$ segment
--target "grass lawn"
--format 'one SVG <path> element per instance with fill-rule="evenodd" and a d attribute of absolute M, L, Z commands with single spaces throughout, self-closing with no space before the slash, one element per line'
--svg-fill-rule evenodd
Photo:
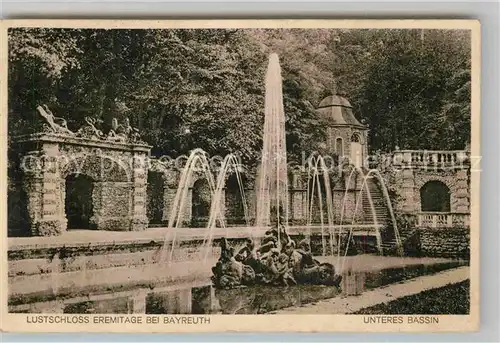
<path fill-rule="evenodd" d="M 462 282 L 430 290 L 424 291 L 415 295 L 407 296 L 385 303 L 362 309 L 353 314 L 399 314 L 403 315 L 422 314 L 469 314 L 470 304 L 470 282 L 467 280 Z"/>

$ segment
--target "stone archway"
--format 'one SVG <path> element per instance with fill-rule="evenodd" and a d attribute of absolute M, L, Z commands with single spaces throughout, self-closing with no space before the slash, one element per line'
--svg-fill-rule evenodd
<path fill-rule="evenodd" d="M 58 235 L 66 231 L 68 222 L 66 210 L 72 208 L 66 204 L 67 177 L 71 183 L 76 182 L 73 175 L 84 175 L 92 180 L 92 214 L 89 220 L 89 205 L 85 210 L 80 206 L 80 219 L 70 223 L 72 227 L 82 225 L 102 230 L 119 231 L 142 230 L 147 228 L 148 220 L 146 214 L 146 190 L 149 146 L 143 144 L 118 142 L 63 136 L 57 134 L 41 133 L 17 138 L 23 153 L 23 159 L 29 158 L 30 164 L 24 167 L 23 188 L 27 196 L 27 205 L 31 235 Z M 74 199 L 71 193 L 68 199 Z M 84 197 L 89 199 L 89 192 Z M 84 183 L 83 178 L 79 182 Z M 73 185 L 69 185 L 70 191 Z"/>
<path fill-rule="evenodd" d="M 450 212 L 451 208 L 450 193 L 450 189 L 442 181 L 433 180 L 425 183 L 420 189 L 421 212 Z"/>
<path fill-rule="evenodd" d="M 96 227 L 94 220 L 93 197 L 94 183 L 93 179 L 83 174 L 69 174 L 65 180 L 65 213 L 67 221 L 67 229 L 95 229 Z"/>

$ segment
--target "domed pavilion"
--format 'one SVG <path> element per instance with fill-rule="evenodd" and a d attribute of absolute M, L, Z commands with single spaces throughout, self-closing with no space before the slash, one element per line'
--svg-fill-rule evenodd
<path fill-rule="evenodd" d="M 345 98 L 339 95 L 330 95 L 322 100 L 317 108 L 317 112 L 327 128 L 327 140 L 326 145 L 329 154 L 335 154 L 342 158 L 349 158 L 353 164 L 359 167 L 363 167 L 363 162 L 368 155 L 367 141 L 368 127 L 360 123 L 354 115 L 350 102 Z"/>

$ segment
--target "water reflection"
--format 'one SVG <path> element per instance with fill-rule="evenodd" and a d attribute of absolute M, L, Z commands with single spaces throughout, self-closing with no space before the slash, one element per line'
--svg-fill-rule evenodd
<path fill-rule="evenodd" d="M 342 294 L 348 296 L 352 296 L 359 295 L 365 290 L 365 286 L 367 277 L 367 273 L 363 272 L 357 272 L 349 270 L 342 275 L 343 279 L 341 284 Z"/>
<path fill-rule="evenodd" d="M 165 292 L 149 294 L 146 298 L 146 313 L 151 314 L 191 314 L 193 301 L 192 296 L 194 288 L 185 288 L 187 289 L 182 289 Z"/>
<path fill-rule="evenodd" d="M 182 310 L 191 307 L 191 314 L 259 314 L 266 313 L 289 307 L 297 307 L 338 296 L 356 296 L 361 294 L 366 290 L 388 285 L 392 283 L 399 282 L 419 276 L 438 272 L 458 266 L 457 262 L 432 265 L 416 265 L 403 268 L 396 268 L 386 269 L 374 272 L 364 272 L 348 270 L 344 273 L 340 289 L 331 286 L 311 285 L 300 285 L 287 288 L 279 288 L 267 286 L 258 286 L 226 290 L 222 290 L 209 286 L 190 288 L 188 293 L 192 296 L 183 297 L 185 304 L 181 307 L 170 305 L 173 299 L 180 299 L 176 292 L 172 292 L 161 294 L 155 294 L 148 303 L 147 312 L 153 314 L 190 313 Z"/>
<path fill-rule="evenodd" d="M 260 314 L 270 312 L 287 307 L 295 307 L 299 306 L 322 299 L 331 298 L 337 296 L 339 292 L 336 287 L 320 286 L 300 286 L 291 287 L 286 289 L 267 286 L 260 286 L 227 290 L 221 290 L 215 289 L 211 286 L 207 286 L 202 289 L 193 290 L 193 302 L 197 304 L 193 308 L 193 314 L 208 314 L 212 313 L 231 314 Z"/>
<path fill-rule="evenodd" d="M 431 274 L 464 265 L 460 262 L 449 262 L 431 265 L 414 265 L 401 268 L 395 268 L 385 269 L 373 272 L 364 272 L 348 270 L 343 273 L 340 288 L 331 286 L 313 285 L 299 285 L 287 288 L 267 286 L 258 286 L 226 290 L 216 289 L 210 285 L 198 287 L 186 287 L 170 291 L 158 292 L 151 290 L 140 297 L 136 295 L 133 300 L 127 301 L 121 298 L 109 300 L 104 300 L 67 305 L 63 312 L 68 313 L 131 313 L 164 314 L 259 314 L 271 312 L 288 307 L 299 307 L 322 300 L 340 296 L 359 296 L 366 290 L 381 287 L 414 278 L 419 276 Z M 136 303 L 141 303 L 138 307 Z"/>

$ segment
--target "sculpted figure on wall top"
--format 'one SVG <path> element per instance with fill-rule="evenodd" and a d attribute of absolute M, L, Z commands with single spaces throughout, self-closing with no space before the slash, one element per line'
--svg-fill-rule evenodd
<path fill-rule="evenodd" d="M 104 122 L 100 119 L 89 117 L 85 117 L 85 124 L 75 133 L 68 129 L 67 122 L 64 118 L 56 117 L 50 110 L 46 104 L 37 106 L 37 110 L 43 118 L 45 122 L 43 126 L 43 131 L 45 132 L 59 134 L 74 137 L 74 136 L 88 139 L 109 141 L 113 142 L 126 143 L 145 144 L 145 142 L 141 140 L 140 134 L 138 129 L 131 126 L 129 118 L 125 118 L 123 124 L 119 124 L 117 119 L 113 117 L 111 129 L 106 136 L 99 127 Z"/>
<path fill-rule="evenodd" d="M 67 122 L 64 118 L 56 117 L 54 115 L 50 110 L 46 104 L 37 106 L 37 110 L 40 114 L 45 120 L 46 124 L 44 126 L 44 131 L 58 134 L 62 134 L 74 137 L 75 133 L 69 130 L 67 126 Z"/>

